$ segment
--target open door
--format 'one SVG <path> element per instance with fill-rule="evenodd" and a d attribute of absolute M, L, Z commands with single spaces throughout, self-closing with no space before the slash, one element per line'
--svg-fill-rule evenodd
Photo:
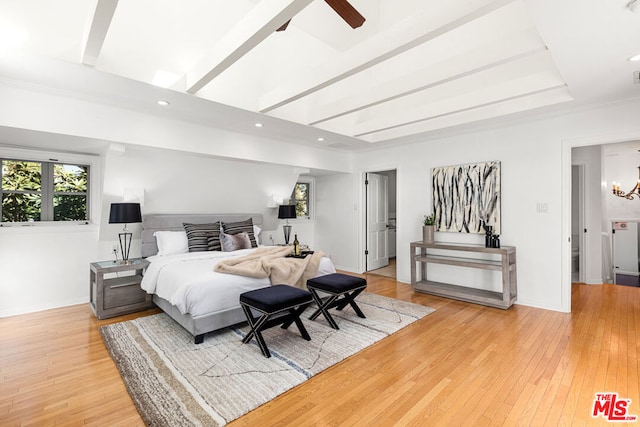
<path fill-rule="evenodd" d="M 366 230 L 367 238 L 366 247 L 367 261 L 366 270 L 368 271 L 384 267 L 389 264 L 388 243 L 388 176 L 371 173 L 367 173 L 365 178 L 367 219 Z"/>

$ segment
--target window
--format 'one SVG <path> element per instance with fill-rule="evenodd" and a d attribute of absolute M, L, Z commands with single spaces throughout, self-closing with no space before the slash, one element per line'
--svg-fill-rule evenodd
<path fill-rule="evenodd" d="M 2 202 L 0 203 L 1 222 L 69 221 L 89 221 L 89 166 L 85 165 L 10 159 L 1 159 L 1 169 L 0 192 Z"/>
<path fill-rule="evenodd" d="M 296 216 L 298 217 L 311 218 L 311 200 L 310 196 L 311 192 L 311 182 L 297 182 L 292 193 L 291 198 L 292 201 L 295 201 L 296 211 Z"/>

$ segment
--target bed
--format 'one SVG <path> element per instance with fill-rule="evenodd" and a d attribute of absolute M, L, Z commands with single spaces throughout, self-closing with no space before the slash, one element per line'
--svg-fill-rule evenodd
<path fill-rule="evenodd" d="M 196 344 L 202 343 L 205 333 L 246 321 L 245 316 L 239 304 L 239 295 L 246 291 L 270 286 L 269 278 L 259 279 L 213 272 L 213 266 L 225 258 L 242 256 L 250 253 L 256 249 L 243 249 L 231 252 L 212 251 L 159 254 L 155 232 L 184 231 L 183 223 L 198 224 L 208 224 L 220 221 L 227 223 L 237 223 L 251 218 L 253 225 L 258 227 L 262 226 L 262 214 L 223 214 L 201 215 L 157 214 L 143 216 L 141 255 L 151 262 L 144 275 L 142 286 L 147 292 L 153 294 L 153 302 L 194 336 Z M 328 258 L 322 258 L 317 276 L 335 272 L 335 268 Z M 259 241 L 259 230 L 255 229 L 257 236 Z"/>

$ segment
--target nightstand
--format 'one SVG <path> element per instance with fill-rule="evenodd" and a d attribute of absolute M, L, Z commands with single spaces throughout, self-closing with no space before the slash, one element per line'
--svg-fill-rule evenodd
<path fill-rule="evenodd" d="M 94 262 L 90 264 L 90 305 L 98 320 L 147 309 L 153 306 L 152 296 L 141 289 L 142 274 L 150 263 L 144 259 L 132 259 L 126 264 L 121 264 L 114 261 L 108 261 Z M 105 278 L 105 274 L 111 277 Z"/>

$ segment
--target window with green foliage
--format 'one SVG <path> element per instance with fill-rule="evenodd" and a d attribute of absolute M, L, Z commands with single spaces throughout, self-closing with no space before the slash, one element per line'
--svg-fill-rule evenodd
<path fill-rule="evenodd" d="M 311 214 L 310 200 L 311 184 L 310 182 L 298 182 L 295 186 L 291 198 L 292 201 L 295 201 L 296 211 L 296 216 L 310 218 Z"/>
<path fill-rule="evenodd" d="M 1 159 L 2 163 L 0 187 L 0 193 L 2 202 L 0 206 L 1 222 L 64 221 L 88 221 L 89 191 L 88 179 L 90 166 L 50 162 L 42 162 L 7 159 Z"/>

